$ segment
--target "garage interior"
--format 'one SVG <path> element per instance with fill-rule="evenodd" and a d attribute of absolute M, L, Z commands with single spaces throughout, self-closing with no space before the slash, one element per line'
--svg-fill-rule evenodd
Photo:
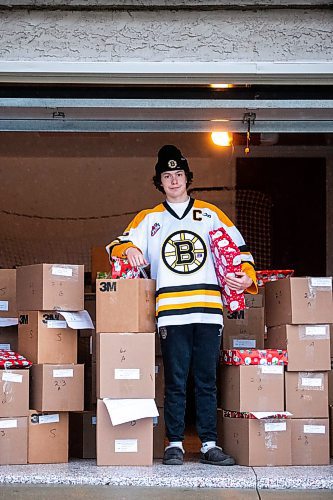
<path fill-rule="evenodd" d="M 45 87 L 2 87 L 0 105 L 0 228 L 1 234 L 0 267 L 8 268 L 42 262 L 54 262 L 84 264 L 86 272 L 86 291 L 90 292 L 95 276 L 91 276 L 91 248 L 104 246 L 121 232 L 138 211 L 156 205 L 164 199 L 151 183 L 158 149 L 165 144 L 175 144 L 187 159 L 194 174 L 191 195 L 213 203 L 225 211 L 241 230 L 254 256 L 258 269 L 294 269 L 296 276 L 324 276 L 333 270 L 328 250 L 332 247 L 332 237 L 329 231 L 333 215 L 333 151 L 332 106 L 325 106 L 331 96 L 329 88 L 323 87 L 319 101 L 314 89 L 306 89 L 242 87 L 224 90 L 190 89 L 104 89 Z M 227 130 L 233 133 L 232 144 L 226 147 L 215 146 L 210 138 L 213 130 Z M 188 392 L 187 421 L 191 434 L 194 412 L 193 386 L 190 380 Z M 250 121 L 250 152 L 245 154 L 248 113 L 255 113 L 255 119 Z M 190 441 L 189 446 L 196 450 L 199 443 Z M 261 100 L 269 103 L 261 108 Z M 227 100 L 229 108 L 222 108 Z"/>

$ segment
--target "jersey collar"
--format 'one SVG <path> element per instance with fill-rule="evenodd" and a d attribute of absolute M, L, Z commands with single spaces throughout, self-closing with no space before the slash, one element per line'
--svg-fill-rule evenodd
<path fill-rule="evenodd" d="M 190 197 L 190 199 L 187 207 L 182 216 L 180 217 L 177 215 L 167 202 L 166 199 L 163 203 L 163 205 L 168 212 L 174 217 L 180 220 L 184 219 L 190 211 L 192 208 L 194 203 L 194 199 Z"/>

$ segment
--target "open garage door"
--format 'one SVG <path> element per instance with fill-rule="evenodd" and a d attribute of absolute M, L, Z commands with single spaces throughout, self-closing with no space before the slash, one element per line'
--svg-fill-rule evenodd
<path fill-rule="evenodd" d="M 294 86 L 283 87 L 254 86 L 250 87 L 235 87 L 222 92 L 190 87 L 128 88 L 81 88 L 13 87 L 0 89 L 0 131 L 21 131 L 40 132 L 44 131 L 77 132 L 207 132 L 222 129 L 237 132 L 246 132 L 250 119 L 252 131 L 260 133 L 270 132 L 301 133 L 326 133 L 333 132 L 333 89 L 327 86 L 306 88 Z"/>

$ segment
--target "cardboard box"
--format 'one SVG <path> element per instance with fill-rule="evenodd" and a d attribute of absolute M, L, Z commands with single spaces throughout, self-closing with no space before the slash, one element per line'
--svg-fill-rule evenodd
<path fill-rule="evenodd" d="M 84 407 L 84 365 L 65 364 L 59 365 L 36 364 L 31 367 L 30 394 L 30 406 L 34 408 L 38 411 L 57 411 L 61 412 L 74 411 L 83 411 Z"/>
<path fill-rule="evenodd" d="M 110 333 L 127 332 L 155 332 L 156 327 L 155 314 L 155 280 L 143 279 L 125 279 L 111 280 L 105 279 L 96 281 L 96 332 Z"/>
<path fill-rule="evenodd" d="M 284 367 L 280 366 L 250 365 L 250 366 L 241 365 L 239 366 L 223 366 L 221 372 L 221 377 L 220 381 L 221 387 L 221 404 L 224 409 L 243 412 L 254 411 L 284 411 Z"/>
<path fill-rule="evenodd" d="M 64 463 L 68 462 L 68 412 L 46 413 L 40 413 L 34 410 L 30 410 L 28 421 L 28 463 L 40 464 L 57 463 Z"/>
<path fill-rule="evenodd" d="M 165 433 L 164 410 L 163 406 L 158 408 L 159 413 L 159 417 L 154 417 L 153 420 L 153 459 L 162 459 L 164 455 L 165 445 Z"/>
<path fill-rule="evenodd" d="M 12 350 L 16 352 L 18 351 L 18 328 L 15 324 L 15 326 L 0 327 L 0 349 L 11 350 Z"/>
<path fill-rule="evenodd" d="M 98 399 L 97 404 L 97 465 L 152 465 L 153 455 L 153 418 L 145 418 L 114 426 L 112 424 L 104 402 Z"/>
<path fill-rule="evenodd" d="M 69 456 L 75 458 L 79 458 L 92 459 L 96 458 L 96 411 L 86 411 L 82 412 L 69 412 Z"/>
<path fill-rule="evenodd" d="M 0 418 L 0 465 L 27 464 L 27 446 L 28 442 L 27 421 L 27 417 L 13 417 L 9 418 Z"/>
<path fill-rule="evenodd" d="M 325 324 L 333 322 L 332 291 L 332 278 L 305 278 L 288 278 L 266 283 L 265 288 L 266 322 L 268 327 L 276 326 L 284 324 Z"/>
<path fill-rule="evenodd" d="M 264 309 L 261 307 L 252 307 L 241 311 L 237 311 L 232 313 L 224 310 L 223 315 L 224 324 L 223 335 L 223 349 L 247 349 L 251 348 L 260 349 L 264 349 L 264 335 L 265 331 L 264 316 Z"/>
<path fill-rule="evenodd" d="M 268 329 L 267 338 L 265 342 L 265 347 L 269 348 L 288 349 L 288 362 L 287 371 L 322 371 L 329 370 L 331 365 L 330 354 L 329 325 L 281 325 L 274 327 Z"/>
<path fill-rule="evenodd" d="M 58 364 L 77 363 L 77 331 L 68 327 L 66 321 L 60 314 L 53 311 L 19 311 L 18 339 L 18 352 L 34 363 L 39 364 L 47 363 Z"/>
<path fill-rule="evenodd" d="M 285 385 L 286 411 L 291 412 L 294 418 L 328 418 L 328 379 L 327 372 L 285 372 Z"/>
<path fill-rule="evenodd" d="M 0 417 L 24 416 L 28 416 L 29 412 L 29 369 L 11 369 L 9 370 L 0 370 Z"/>
<path fill-rule="evenodd" d="M 37 264 L 17 268 L 17 307 L 19 311 L 46 311 L 51 310 L 78 311 L 84 309 L 84 265 L 57 264 Z"/>
<path fill-rule="evenodd" d="M 153 399 L 155 396 L 155 348 L 154 343 L 155 337 L 155 333 L 99 333 L 97 336 L 97 398 L 130 399 L 140 398 Z"/>
<path fill-rule="evenodd" d="M 291 437 L 292 459 L 292 465 L 329 465 L 330 461 L 329 454 L 329 419 L 291 419 Z"/>
<path fill-rule="evenodd" d="M 0 317 L 14 318 L 17 317 L 16 292 L 16 269 L 0 269 Z"/>
<path fill-rule="evenodd" d="M 291 465 L 291 423 L 289 419 L 268 419 L 262 420 L 242 418 L 237 418 L 223 417 L 223 448 L 226 453 L 234 457 L 237 465 L 254 466 L 276 466 Z"/>
<path fill-rule="evenodd" d="M 164 372 L 163 359 L 161 356 L 157 356 L 156 358 L 155 356 L 155 400 L 157 407 L 164 407 L 164 395 L 165 387 Z"/>

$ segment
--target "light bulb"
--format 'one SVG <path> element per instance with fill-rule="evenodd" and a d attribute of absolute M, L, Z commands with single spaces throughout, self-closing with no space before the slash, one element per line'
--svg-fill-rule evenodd
<path fill-rule="evenodd" d="M 214 144 L 218 146 L 225 147 L 227 147 L 231 145 L 233 140 L 232 133 L 228 132 L 212 132 L 211 134 L 211 138 Z"/>

